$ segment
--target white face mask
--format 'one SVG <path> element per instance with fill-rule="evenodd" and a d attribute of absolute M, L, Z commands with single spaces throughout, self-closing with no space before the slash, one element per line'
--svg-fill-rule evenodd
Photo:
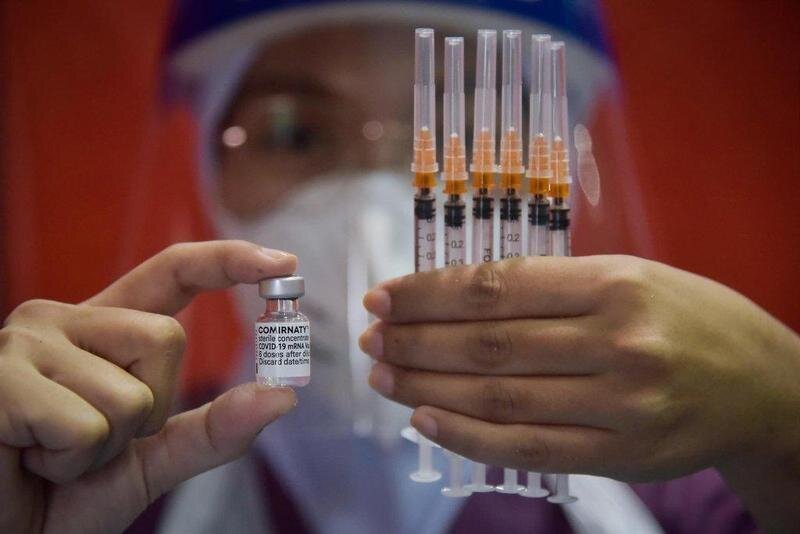
<path fill-rule="evenodd" d="M 306 279 L 306 295 L 300 299 L 301 311 L 309 317 L 312 331 L 312 376 L 310 385 L 298 391 L 300 402 L 293 419 L 299 426 L 292 431 L 317 434 L 321 437 L 355 433 L 362 436 L 371 435 L 388 444 L 396 440 L 402 427 L 407 425 L 409 411 L 380 397 L 369 389 L 366 379 L 372 362 L 358 349 L 357 338 L 368 325 L 368 316 L 361 303 L 364 292 L 377 282 L 410 272 L 413 267 L 411 214 L 412 196 L 405 176 L 399 177 L 387 172 L 377 172 L 356 177 L 337 175 L 321 177 L 292 192 L 282 205 L 254 220 L 241 221 L 216 203 L 213 209 L 219 237 L 245 240 L 294 253 L 299 259 L 299 273 Z M 263 312 L 265 304 L 251 284 L 234 289 L 238 308 L 244 325 L 253 321 Z M 251 348 L 242 362 L 240 380 L 252 380 L 253 364 Z"/>

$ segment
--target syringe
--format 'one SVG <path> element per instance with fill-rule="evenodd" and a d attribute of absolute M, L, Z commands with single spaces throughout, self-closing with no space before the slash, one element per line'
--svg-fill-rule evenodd
<path fill-rule="evenodd" d="M 445 42 L 445 73 L 443 98 L 444 120 L 444 162 L 442 175 L 446 200 L 444 204 L 445 217 L 444 234 L 445 266 L 455 266 L 467 264 L 466 229 L 466 208 L 464 200 L 467 179 L 466 164 L 464 105 L 464 41 L 462 37 L 446 37 Z M 449 497 L 467 497 L 472 493 L 463 483 L 463 471 L 465 459 L 454 452 L 444 451 L 449 458 L 450 480 L 448 485 L 442 489 L 442 494 Z"/>
<path fill-rule="evenodd" d="M 500 255 L 501 259 L 518 257 L 523 254 L 521 209 L 522 205 L 520 195 L 525 169 L 523 162 L 522 133 L 522 78 L 521 61 L 522 45 L 521 32 L 517 30 L 503 30 L 502 90 L 501 97 L 501 122 L 500 169 L 502 196 L 500 200 L 501 208 L 500 218 L 501 232 Z"/>
<path fill-rule="evenodd" d="M 496 56 L 497 34 L 496 30 L 478 30 L 477 39 L 476 72 L 474 112 L 473 149 L 470 170 L 472 174 L 473 198 L 473 219 L 472 264 L 478 264 L 492 261 L 494 257 L 494 212 L 493 199 L 495 184 L 496 163 L 495 159 L 496 119 Z M 475 462 L 472 467 L 472 481 L 467 487 L 473 492 L 493 492 L 494 486 L 486 483 L 486 465 Z"/>
<path fill-rule="evenodd" d="M 492 261 L 494 257 L 494 212 L 493 199 L 495 184 L 495 174 L 497 170 L 495 158 L 496 122 L 496 50 L 497 32 L 493 30 L 478 30 L 477 43 L 476 76 L 474 104 L 474 123 L 472 161 L 469 169 L 472 174 L 473 198 L 473 225 L 472 264 L 478 264 Z"/>
<path fill-rule="evenodd" d="M 550 35 L 534 34 L 531 40 L 531 75 L 529 149 L 527 176 L 530 180 L 528 254 L 532 256 L 543 256 L 548 254 L 549 246 L 548 218 L 550 204 L 548 198 L 552 173 L 550 158 L 553 115 L 551 41 Z"/>
<path fill-rule="evenodd" d="M 569 209 L 568 202 L 572 180 L 569 165 L 569 132 L 565 46 L 563 42 L 553 42 L 551 46 L 554 90 L 553 119 L 553 143 L 551 160 L 553 179 L 550 192 L 553 200 L 550 210 L 549 224 L 551 243 L 551 256 L 569 256 L 571 252 L 569 226 Z M 578 499 L 569 494 L 569 479 L 567 474 L 556 474 L 555 494 L 548 497 L 548 501 L 561 504 L 573 502 Z"/>
<path fill-rule="evenodd" d="M 444 207 L 445 214 L 444 237 L 445 266 L 453 266 L 467 264 L 466 229 L 466 209 L 464 199 L 467 182 L 464 115 L 464 42 L 462 37 L 446 37 L 445 42 L 445 74 L 443 99 L 444 115 L 444 164 L 443 175 L 445 200 Z"/>
<path fill-rule="evenodd" d="M 569 131 L 565 47 L 563 42 L 553 42 L 551 46 L 553 73 L 554 99 L 553 108 L 553 141 L 551 161 L 552 173 L 551 195 L 553 200 L 550 210 L 549 228 L 550 230 L 551 256 L 569 256 L 571 252 L 569 226 L 569 208 L 568 201 L 572 179 L 569 166 Z"/>
<path fill-rule="evenodd" d="M 528 254 L 534 256 L 543 256 L 548 254 L 549 246 L 548 223 L 549 199 L 548 199 L 550 179 L 552 174 L 550 163 L 550 144 L 552 129 L 552 71 L 549 35 L 533 34 L 531 40 L 531 83 L 530 102 L 528 176 L 530 180 Z M 549 491 L 542 486 L 542 474 L 529 471 L 527 475 L 527 486 L 519 495 L 534 498 L 548 497 Z"/>
<path fill-rule="evenodd" d="M 436 160 L 434 50 L 434 30 L 426 28 L 420 28 L 415 30 L 414 124 L 413 159 L 411 170 L 414 174 L 413 184 L 416 189 L 414 200 L 415 234 L 415 272 L 434 270 L 436 257 L 435 187 L 438 164 Z M 441 478 L 441 473 L 433 468 L 432 460 L 433 444 L 422 435 L 418 435 L 419 466 L 417 470 L 409 475 L 411 479 L 418 482 L 432 482 Z"/>
<path fill-rule="evenodd" d="M 522 80 L 521 59 L 522 47 L 521 32 L 517 30 L 503 30 L 502 70 L 501 115 L 500 171 L 502 195 L 500 201 L 500 259 L 519 257 L 524 254 L 522 241 L 521 200 L 519 194 L 525 172 L 523 161 L 522 136 Z M 505 468 L 503 483 L 495 488 L 499 493 L 519 493 L 524 488 L 517 483 L 517 470 Z"/>

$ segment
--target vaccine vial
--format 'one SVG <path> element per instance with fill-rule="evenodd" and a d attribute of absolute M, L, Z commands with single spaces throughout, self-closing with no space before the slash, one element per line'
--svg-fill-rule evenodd
<path fill-rule="evenodd" d="M 304 296 L 304 278 L 300 276 L 287 276 L 259 280 L 259 295 L 266 300 L 266 311 L 257 320 L 255 327 L 256 376 L 259 383 L 270 386 L 302 387 L 310 383 L 310 330 L 308 318 L 299 311 L 299 297 Z"/>

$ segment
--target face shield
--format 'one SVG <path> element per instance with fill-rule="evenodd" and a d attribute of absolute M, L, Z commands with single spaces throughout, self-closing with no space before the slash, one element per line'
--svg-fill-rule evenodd
<path fill-rule="evenodd" d="M 387 3 L 270 3 L 272 9 L 255 2 L 247 13 L 214 13 L 218 26 L 187 38 L 188 30 L 178 23 L 169 64 L 170 78 L 190 100 L 201 125 L 198 152 L 204 201 L 220 237 L 245 239 L 296 253 L 309 288 L 303 304 L 314 326 L 314 380 L 337 385 L 338 394 L 327 403 L 352 418 L 338 431 L 373 431 L 380 416 L 371 412 L 385 402 L 365 389 L 369 361 L 357 349 L 356 338 L 369 321 L 359 302 L 365 290 L 381 280 L 409 272 L 412 266 L 411 197 L 408 168 L 412 139 L 412 115 L 413 29 L 421 24 L 437 28 L 438 35 L 465 36 L 465 80 L 474 80 L 476 32 L 481 28 L 519 28 L 525 34 L 546 32 L 570 42 L 570 72 L 579 80 L 569 82 L 571 115 L 577 123 L 587 120 L 595 93 L 611 84 L 613 72 L 607 59 L 598 49 L 596 33 L 587 32 L 578 40 L 555 23 L 569 13 L 542 11 L 537 20 L 506 12 L 454 5 Z M 242 322 L 252 321 L 264 304 L 250 288 L 239 288 L 237 296 Z M 592 28 L 586 21 L 594 12 L 577 10 L 572 17 L 574 23 Z M 467 105 L 467 131 L 471 131 L 471 105 Z M 245 362 L 243 378 L 251 371 Z"/>
<path fill-rule="evenodd" d="M 590 28 L 578 36 L 563 25 L 565 8 L 554 14 L 536 3 L 510 1 L 506 10 L 486 10 L 471 3 L 339 2 L 235 2 L 210 14 L 211 22 L 193 19 L 182 26 L 180 13 L 192 7 L 190 2 L 179 11 L 176 36 L 170 46 L 168 94 L 188 98 L 199 124 L 198 160 L 203 201 L 220 238 L 244 239 L 297 254 L 307 290 L 301 309 L 310 318 L 312 334 L 312 377 L 310 386 L 299 391 L 299 407 L 259 437 L 259 445 L 287 475 L 294 490 L 315 504 L 310 515 L 324 521 L 337 506 L 347 506 L 349 494 L 367 504 L 381 496 L 377 511 L 410 498 L 399 489 L 415 460 L 413 446 L 400 453 L 399 430 L 407 424 L 409 412 L 372 392 L 366 384 L 371 361 L 358 350 L 357 339 L 370 321 L 360 302 L 366 290 L 379 281 L 413 271 L 412 189 L 411 185 L 413 38 L 415 26 L 435 27 L 439 36 L 456 35 L 465 37 L 465 80 L 468 94 L 474 79 L 476 36 L 478 28 L 521 29 L 524 35 L 547 33 L 569 45 L 570 116 L 575 123 L 588 122 L 597 95 L 614 83 L 613 67 L 601 50 L 594 11 L 574 12 L 577 28 Z M 265 305 L 251 286 L 235 290 L 240 319 L 246 325 L 260 315 Z M 243 347 L 239 380 L 253 380 L 252 338 Z M 382 477 L 400 493 L 390 495 L 373 484 Z M 326 499 L 313 496 L 321 487 L 340 488 Z M 471 133 L 472 105 L 467 101 L 466 131 Z M 373 478 L 365 482 L 364 463 L 369 463 Z M 575 218 L 580 219 L 581 202 L 575 203 Z M 415 499 L 428 494 L 413 487 Z M 404 522 L 404 514 L 387 514 Z M 334 483 L 319 482 L 328 475 Z"/>

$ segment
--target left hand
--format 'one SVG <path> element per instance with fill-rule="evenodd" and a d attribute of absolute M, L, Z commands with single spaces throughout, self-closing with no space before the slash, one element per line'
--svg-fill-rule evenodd
<path fill-rule="evenodd" d="M 121 531 L 155 499 L 184 480 L 243 455 L 261 429 L 293 408 L 297 399 L 287 388 L 268 388 L 255 383 L 238 385 L 201 407 L 168 417 L 185 343 L 184 330 L 172 316 L 189 303 L 197 294 L 294 272 L 296 257 L 239 240 L 175 244 L 143 263 L 86 302 L 77 305 L 41 300 L 25 301 L 10 314 L 0 330 L 0 532 L 81 533 Z"/>
<path fill-rule="evenodd" d="M 800 411 L 800 343 L 796 335 L 740 294 L 710 280 L 657 263 L 632 257 L 597 256 L 578 258 L 524 258 L 415 274 L 385 282 L 365 295 L 365 307 L 379 318 L 361 337 L 361 348 L 378 361 L 370 377 L 371 386 L 388 398 L 416 408 L 411 422 L 421 433 L 449 450 L 488 464 L 542 472 L 593 473 L 631 481 L 671 478 L 707 467 L 738 463 L 756 450 L 762 459 L 800 459 L 800 431 L 795 419 Z"/>

